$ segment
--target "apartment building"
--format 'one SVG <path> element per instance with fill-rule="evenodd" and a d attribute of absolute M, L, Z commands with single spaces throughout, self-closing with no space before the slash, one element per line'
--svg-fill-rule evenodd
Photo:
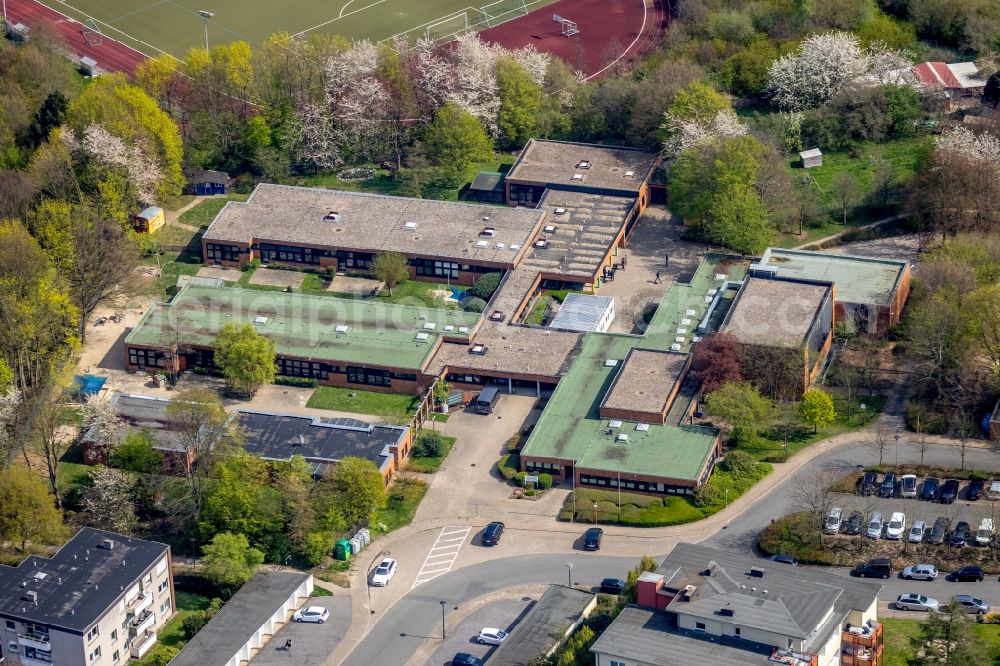
<path fill-rule="evenodd" d="M 16 567 L 0 566 L 0 657 L 5 666 L 117 666 L 143 656 L 156 644 L 158 630 L 173 616 L 176 609 L 169 546 L 92 528 L 83 528 L 51 558 L 30 556 Z"/>

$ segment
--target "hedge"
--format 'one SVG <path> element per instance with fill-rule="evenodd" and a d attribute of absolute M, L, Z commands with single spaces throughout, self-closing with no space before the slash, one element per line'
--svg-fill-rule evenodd
<path fill-rule="evenodd" d="M 478 278 L 470 291 L 473 295 L 485 301 L 489 300 L 499 287 L 503 274 L 494 272 L 495 273 L 486 273 Z"/>
<path fill-rule="evenodd" d="M 509 481 L 518 473 L 519 467 L 519 455 L 514 453 L 502 455 L 498 463 L 498 470 L 503 477 Z"/>
<path fill-rule="evenodd" d="M 278 385 L 307 388 L 314 388 L 318 387 L 318 381 L 313 378 L 296 377 L 279 375 L 275 377 L 274 384 Z"/>

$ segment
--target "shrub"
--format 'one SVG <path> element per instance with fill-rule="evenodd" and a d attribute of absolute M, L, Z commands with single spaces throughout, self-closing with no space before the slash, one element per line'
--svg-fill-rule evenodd
<path fill-rule="evenodd" d="M 278 375 L 273 382 L 278 385 L 306 388 L 316 388 L 318 385 L 318 381 L 313 378 L 282 376 Z"/>
<path fill-rule="evenodd" d="M 537 491 L 533 489 L 527 489 L 524 494 L 524 495 L 528 497 L 532 497 L 536 495 Z"/>
<path fill-rule="evenodd" d="M 498 470 L 503 477 L 509 481 L 518 473 L 519 465 L 519 455 L 511 453 L 510 454 L 506 454 L 501 457 L 498 464 Z"/>
<path fill-rule="evenodd" d="M 444 454 L 444 439 L 442 435 L 433 431 L 425 431 L 418 437 L 413 449 L 413 455 L 416 457 L 438 457 Z"/>
<path fill-rule="evenodd" d="M 486 273 L 478 278 L 470 291 L 472 295 L 481 299 L 487 301 L 491 298 L 498 288 L 502 279 L 502 273 Z"/>
<path fill-rule="evenodd" d="M 486 300 L 476 297 L 468 297 L 463 304 L 463 308 L 464 312 L 481 313 L 486 309 Z"/>
<path fill-rule="evenodd" d="M 706 483 L 695 490 L 693 498 L 695 506 L 700 507 L 707 507 L 722 502 L 722 494 L 717 487 L 710 483 Z"/>
<path fill-rule="evenodd" d="M 526 472 L 516 472 L 513 476 L 513 480 L 515 484 L 520 487 L 524 487 L 525 481 Z"/>
<path fill-rule="evenodd" d="M 720 465 L 722 469 L 736 476 L 752 476 L 757 473 L 758 463 L 756 459 L 750 454 L 745 451 L 739 450 L 732 450 L 727 453 Z"/>
<path fill-rule="evenodd" d="M 184 618 L 182 625 L 182 631 L 185 638 L 189 640 L 207 624 L 208 620 L 203 612 L 196 612 Z"/>
<path fill-rule="evenodd" d="M 544 490 L 552 487 L 553 483 L 553 479 L 552 475 L 546 473 L 542 473 L 538 475 L 539 481 L 539 487 Z"/>

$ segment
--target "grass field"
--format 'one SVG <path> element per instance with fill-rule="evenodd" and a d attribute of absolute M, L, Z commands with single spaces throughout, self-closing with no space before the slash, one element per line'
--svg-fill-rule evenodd
<path fill-rule="evenodd" d="M 491 3 L 483 0 L 373 0 L 334 0 L 330 3 L 311 0 L 285 0 L 281 3 L 262 0 L 216 0 L 206 3 L 183 0 L 164 2 L 157 0 L 40 0 L 46 5 L 81 22 L 93 18 L 105 34 L 147 54 L 169 53 L 182 58 L 192 47 L 204 47 L 206 22 L 209 44 L 229 43 L 240 39 L 257 45 L 274 33 L 285 32 L 293 36 L 307 36 L 314 33 L 336 34 L 354 39 L 384 40 L 402 32 L 421 37 L 428 26 L 465 10 L 470 24 L 488 28 L 484 15 L 476 9 Z M 491 25 L 523 15 L 524 11 L 514 12 L 513 7 L 537 8 L 553 0 L 535 0 L 522 4 L 521 0 L 503 0 L 489 12 L 497 17 L 489 21 Z M 451 32 L 465 26 L 463 19 L 440 26 Z M 197 11 L 204 8 L 214 12 L 214 16 L 205 22 Z"/>

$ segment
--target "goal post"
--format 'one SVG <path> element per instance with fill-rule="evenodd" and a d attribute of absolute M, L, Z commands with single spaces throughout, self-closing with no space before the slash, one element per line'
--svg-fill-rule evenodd
<path fill-rule="evenodd" d="M 427 25 L 425 32 L 427 38 L 435 43 L 451 41 L 458 37 L 467 33 L 470 29 L 470 25 L 467 11 L 463 10 Z"/>
<path fill-rule="evenodd" d="M 494 27 L 502 23 L 527 15 L 528 11 L 525 0 L 498 0 L 489 4 L 480 7 L 479 11 L 482 15 L 482 19 L 488 28 Z"/>
<path fill-rule="evenodd" d="M 98 46 L 103 44 L 103 33 L 94 19 L 90 18 L 84 22 L 84 27 L 82 31 L 82 35 L 87 43 L 91 46 Z"/>

